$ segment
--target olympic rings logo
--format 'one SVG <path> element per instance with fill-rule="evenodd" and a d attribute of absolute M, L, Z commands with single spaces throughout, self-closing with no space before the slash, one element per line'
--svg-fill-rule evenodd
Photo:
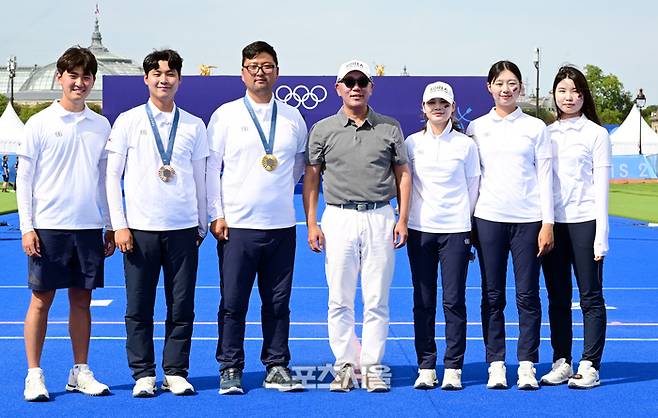
<path fill-rule="evenodd" d="M 304 85 L 298 85 L 293 88 L 287 85 L 280 85 L 275 92 L 275 98 L 296 108 L 302 107 L 308 110 L 313 110 L 322 102 L 327 98 L 327 91 L 325 87 L 321 85 L 316 85 L 310 89 Z M 293 100 L 296 104 L 288 103 Z"/>

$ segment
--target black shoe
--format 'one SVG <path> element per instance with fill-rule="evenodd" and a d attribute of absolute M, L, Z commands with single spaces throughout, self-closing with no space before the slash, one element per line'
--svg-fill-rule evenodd
<path fill-rule="evenodd" d="M 272 366 L 267 371 L 267 375 L 264 381 L 263 386 L 267 389 L 276 389 L 282 392 L 295 391 L 301 391 L 305 389 L 300 380 L 294 379 L 292 378 L 290 370 L 286 367 L 282 366 Z"/>
<path fill-rule="evenodd" d="M 220 381 L 220 385 L 219 394 L 243 394 L 244 392 L 242 386 L 242 377 L 243 371 L 237 368 L 229 368 L 221 371 Z"/>

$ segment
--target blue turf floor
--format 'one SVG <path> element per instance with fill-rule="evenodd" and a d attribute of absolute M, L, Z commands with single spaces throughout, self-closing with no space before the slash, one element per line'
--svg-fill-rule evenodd
<path fill-rule="evenodd" d="M 213 416 L 337 416 L 358 415 L 401 416 L 658 416 L 658 250 L 658 230 L 640 222 L 611 218 L 611 249 L 604 271 L 605 295 L 608 308 L 608 337 L 601 373 L 602 385 L 594 390 L 574 391 L 564 387 L 545 387 L 536 392 L 523 392 L 516 389 L 515 339 L 518 334 L 513 282 L 508 276 L 508 306 L 506 310 L 508 346 L 507 362 L 509 390 L 493 391 L 485 389 L 486 370 L 479 318 L 479 270 L 476 262 L 471 264 L 468 279 L 467 302 L 469 320 L 466 359 L 463 374 L 465 389 L 459 392 L 417 391 L 412 388 L 417 369 L 413 344 L 411 280 L 405 250 L 398 251 L 396 270 L 391 296 L 391 323 L 385 363 L 391 367 L 391 393 L 371 394 L 359 389 L 346 394 L 336 394 L 313 386 L 304 393 L 285 394 L 262 389 L 263 368 L 259 361 L 260 347 L 259 301 L 257 289 L 252 294 L 245 346 L 247 358 L 244 380 L 247 395 L 235 397 L 218 396 L 217 365 L 214 358 L 216 339 L 216 314 L 219 297 L 217 263 L 214 238 L 206 239 L 201 249 L 196 305 L 196 317 L 189 379 L 199 392 L 196 396 L 178 397 L 160 392 L 154 399 L 133 399 L 131 395 L 132 381 L 126 360 L 123 319 L 125 299 L 121 256 L 117 254 L 106 262 L 106 288 L 94 291 L 94 301 L 108 306 L 94 306 L 90 363 L 97 377 L 111 387 L 112 396 L 101 398 L 65 393 L 64 388 L 72 357 L 67 332 L 68 307 L 65 291 L 59 292 L 51 311 L 42 364 L 52 399 L 50 403 L 28 404 L 21 399 L 26 368 L 22 336 L 22 322 L 31 293 L 26 289 L 26 260 L 21 250 L 17 214 L 0 216 L 8 225 L 0 228 L 0 253 L 4 259 L 0 282 L 0 343 L 3 383 L 0 395 L 0 415 L 5 416 Z M 291 309 L 291 334 L 292 367 L 314 368 L 316 377 L 333 359 L 327 340 L 326 317 L 327 292 L 323 268 L 324 258 L 307 250 L 305 225 L 297 226 L 298 244 Z M 538 376 L 550 369 L 551 356 L 545 294 L 543 289 L 544 315 Z M 164 312 L 163 294 L 160 288 L 156 310 L 156 358 L 161 359 Z M 574 359 L 578 360 L 582 347 L 582 314 L 574 309 Z M 439 357 L 443 352 L 443 315 L 440 311 L 436 317 Z M 299 222 L 303 219 L 299 196 L 295 196 Z M 357 302 L 357 319 L 361 314 L 361 305 Z"/>

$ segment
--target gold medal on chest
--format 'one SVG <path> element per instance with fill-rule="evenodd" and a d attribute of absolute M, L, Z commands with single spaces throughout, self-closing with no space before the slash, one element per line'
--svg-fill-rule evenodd
<path fill-rule="evenodd" d="M 277 168 L 278 164 L 278 161 L 276 157 L 272 154 L 267 154 L 262 158 L 261 163 L 262 165 L 266 171 L 272 171 Z"/>

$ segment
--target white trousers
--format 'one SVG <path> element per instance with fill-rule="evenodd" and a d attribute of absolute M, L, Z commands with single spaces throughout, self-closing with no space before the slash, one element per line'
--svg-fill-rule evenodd
<path fill-rule="evenodd" d="M 338 369 L 347 362 L 363 370 L 368 367 L 380 364 L 384 354 L 389 324 L 389 291 L 392 279 L 395 261 L 393 238 L 393 231 L 395 224 L 395 217 L 392 207 L 388 205 L 377 209 L 362 212 L 328 205 L 323 214 L 321 223 L 325 238 L 325 268 L 329 291 L 328 306 L 328 333 L 331 348 L 336 359 L 335 365 Z M 362 340 L 360 344 L 355 332 L 355 321 L 354 304 L 359 273 L 361 274 L 361 285 L 363 301 L 363 323 Z"/>

